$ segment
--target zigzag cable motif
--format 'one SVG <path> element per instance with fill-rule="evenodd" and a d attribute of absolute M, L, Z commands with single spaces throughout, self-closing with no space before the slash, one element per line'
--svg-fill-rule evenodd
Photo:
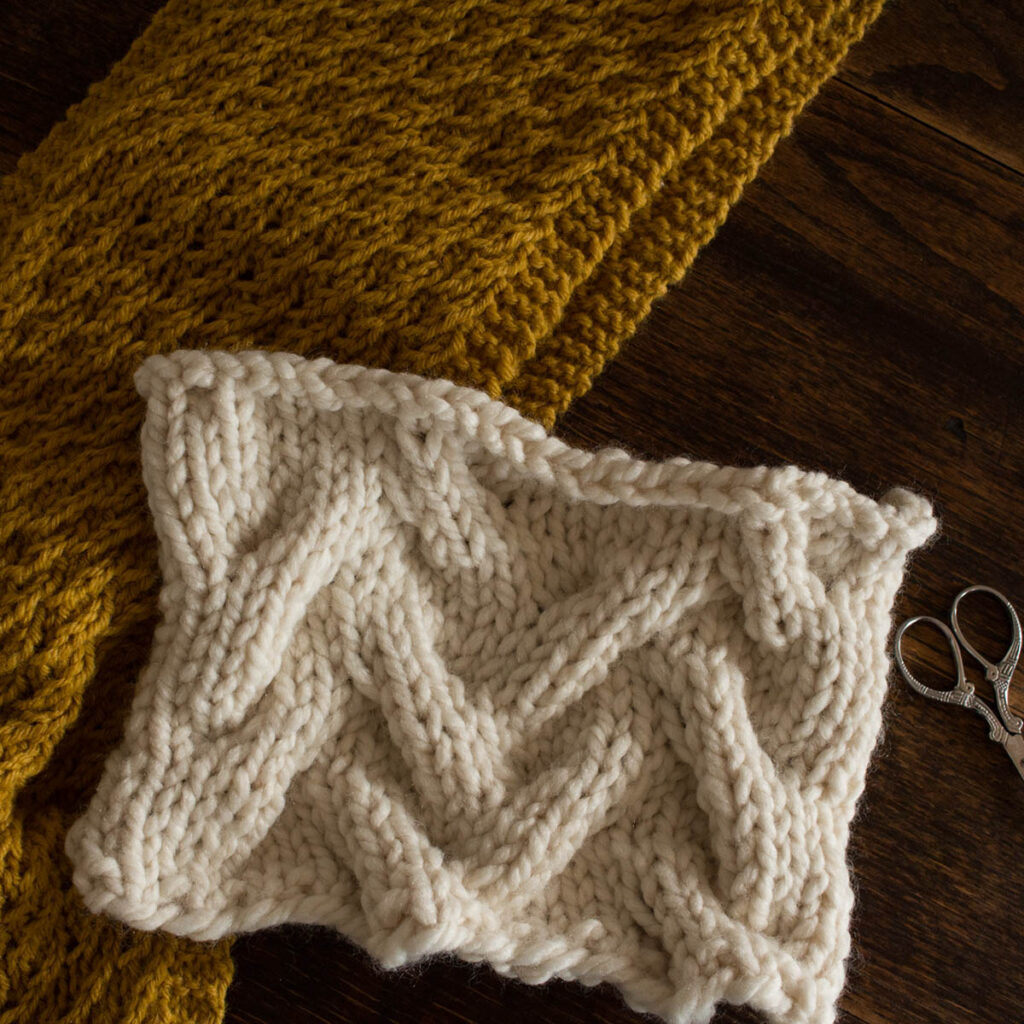
<path fill-rule="evenodd" d="M 144 474 L 160 544 L 162 618 L 120 749 L 111 757 L 92 805 L 67 838 L 77 884 L 89 907 L 137 927 L 208 939 L 288 921 L 335 925 L 391 967 L 434 952 L 452 952 L 534 983 L 553 976 L 618 985 L 631 1005 L 678 1022 L 708 1021 L 718 1000 L 752 1004 L 776 1021 L 828 1023 L 842 985 L 852 896 L 845 861 L 847 833 L 880 724 L 890 609 L 907 557 L 936 527 L 925 500 L 898 489 L 876 502 L 825 475 L 788 468 L 733 469 L 684 460 L 646 463 L 614 449 L 588 453 L 569 447 L 503 403 L 448 382 L 284 354 L 183 352 L 147 360 L 137 379 L 148 406 L 142 441 Z"/>
<path fill-rule="evenodd" d="M 131 933 L 83 909 L 62 851 L 67 829 L 93 791 L 148 652 L 156 606 L 157 573 L 138 466 L 139 407 L 130 382 L 144 356 L 185 348 L 272 348 L 445 378 L 482 389 L 548 426 L 594 379 L 670 283 L 679 279 L 802 108 L 881 9 L 881 0 L 417 0 L 168 0 L 127 55 L 0 184 L 0 922 L 0 1023 L 214 1024 L 222 1016 L 231 967 L 228 944 L 196 945 L 163 933 Z M 58 964 L 53 950 L 75 950 Z"/>

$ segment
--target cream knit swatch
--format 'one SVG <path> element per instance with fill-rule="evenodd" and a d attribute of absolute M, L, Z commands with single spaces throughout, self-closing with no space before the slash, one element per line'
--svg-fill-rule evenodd
<path fill-rule="evenodd" d="M 555 977 L 617 984 L 631 1006 L 680 1022 L 707 1021 L 719 1000 L 751 1004 L 779 1022 L 830 1022 L 843 981 L 852 897 L 845 856 L 849 826 L 880 725 L 890 611 L 908 553 L 936 527 L 925 500 L 897 489 L 877 503 L 838 481 L 791 467 L 734 469 L 687 461 L 643 462 L 619 450 L 577 451 L 485 394 L 446 382 L 283 354 L 184 352 L 147 360 L 136 379 L 149 404 L 142 439 L 143 470 L 160 543 L 162 620 L 125 731 L 89 809 L 67 837 L 77 885 L 89 906 L 134 926 L 207 939 L 289 921 L 334 925 L 389 967 L 445 951 L 532 983 Z"/>

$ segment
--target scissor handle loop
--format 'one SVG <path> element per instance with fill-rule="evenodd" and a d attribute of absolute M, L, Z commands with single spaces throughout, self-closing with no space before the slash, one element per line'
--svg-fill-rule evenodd
<path fill-rule="evenodd" d="M 954 599 L 950 614 L 953 631 L 958 641 L 971 656 L 986 669 L 986 675 L 989 679 L 989 673 L 1011 674 L 1019 660 L 1022 644 L 1022 627 L 1015 610 L 1010 602 L 1001 592 L 984 585 L 972 585 L 963 589 Z M 1012 635 L 1011 642 L 1002 659 L 997 663 L 991 662 L 978 651 L 974 647 L 965 636 L 959 624 L 958 616 L 961 600 L 974 592 L 987 593 L 996 598 L 1003 606 L 1010 620 Z"/>
<path fill-rule="evenodd" d="M 909 685 L 920 694 L 932 700 L 966 707 L 980 714 L 988 722 L 990 739 L 1001 742 L 1008 736 L 1007 731 L 986 703 L 976 696 L 973 685 L 967 681 L 963 662 L 956 636 L 946 623 L 932 616 L 915 616 L 903 622 L 897 630 L 894 643 L 895 660 L 902 675 Z M 940 630 L 945 637 L 952 653 L 956 668 L 957 678 L 955 686 L 948 690 L 935 689 L 917 680 L 907 667 L 902 651 L 902 641 L 907 630 L 919 623 L 926 623 Z"/>
<path fill-rule="evenodd" d="M 1004 595 L 994 588 L 983 585 L 973 585 L 965 588 L 954 598 L 950 614 L 953 633 L 960 644 L 985 670 L 986 680 L 992 684 L 999 712 L 1010 733 L 1021 732 L 1024 721 L 1010 710 L 1007 703 L 1009 686 L 1020 657 L 1022 646 L 1022 627 L 1014 607 Z M 993 663 L 983 656 L 966 638 L 959 624 L 958 615 L 960 604 L 963 598 L 975 592 L 988 593 L 1001 603 L 1008 615 L 1011 627 L 1011 643 L 999 663 Z"/>

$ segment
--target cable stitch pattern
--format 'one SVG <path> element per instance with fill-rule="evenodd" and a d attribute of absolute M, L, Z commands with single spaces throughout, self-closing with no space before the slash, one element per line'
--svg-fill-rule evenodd
<path fill-rule="evenodd" d="M 784 468 L 727 468 L 680 459 L 645 463 L 620 450 L 577 451 L 503 403 L 449 382 L 278 353 L 182 352 L 148 359 L 136 379 L 148 403 L 142 439 L 144 474 L 160 543 L 162 620 L 126 729 L 89 809 L 67 838 L 76 884 L 90 908 L 136 926 L 207 939 L 290 921 L 334 925 L 389 967 L 444 950 L 533 983 L 555 976 L 617 985 L 631 1005 L 677 1022 L 708 1021 L 718 1000 L 751 1004 L 778 1021 L 830 1022 L 842 983 L 852 897 L 845 857 L 848 829 L 880 723 L 890 609 L 907 557 L 936 527 L 926 501 L 898 488 L 877 502 L 822 474 Z"/>

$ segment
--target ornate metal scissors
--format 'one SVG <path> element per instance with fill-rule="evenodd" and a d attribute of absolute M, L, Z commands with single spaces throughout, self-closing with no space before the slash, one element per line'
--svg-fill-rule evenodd
<path fill-rule="evenodd" d="M 1014 607 L 1004 595 L 989 586 L 973 585 L 962 590 L 954 599 L 950 614 L 951 629 L 942 620 L 929 616 L 915 616 L 902 623 L 895 636 L 895 659 L 900 671 L 910 686 L 925 697 L 946 703 L 957 704 L 980 713 L 989 725 L 989 738 L 1002 744 L 1024 779 L 1024 721 L 1009 709 L 1007 702 L 1009 688 L 1022 649 L 1022 627 Z M 937 628 L 945 635 L 953 654 L 957 676 L 956 684 L 950 690 L 939 690 L 920 683 L 909 670 L 902 655 L 902 640 L 908 629 L 921 621 Z M 961 603 L 966 596 L 979 592 L 988 593 L 1000 601 L 1009 616 L 1012 633 L 1011 644 L 999 663 L 990 662 L 964 637 L 957 614 Z M 991 684 L 995 697 L 995 711 L 975 693 L 975 687 L 967 681 L 961 647 L 984 668 L 986 680 Z"/>

